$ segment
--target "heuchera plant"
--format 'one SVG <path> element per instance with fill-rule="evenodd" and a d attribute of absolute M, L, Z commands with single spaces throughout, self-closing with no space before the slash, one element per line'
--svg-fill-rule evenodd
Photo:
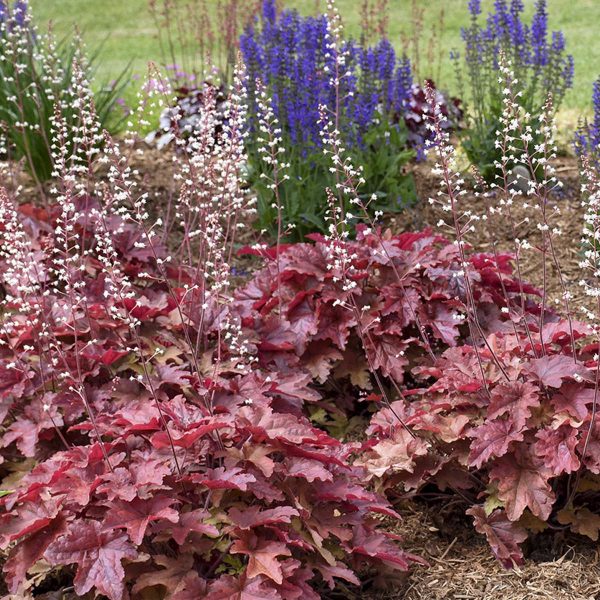
<path fill-rule="evenodd" d="M 77 595 L 93 591 L 114 600 L 151 590 L 164 597 L 224 598 L 256 596 L 276 599 L 319 598 L 322 586 L 335 587 L 336 579 L 359 585 L 358 573 L 375 564 L 378 571 L 405 569 L 419 559 L 399 549 L 394 535 L 382 532 L 376 515 L 398 517 L 385 500 L 365 487 L 366 471 L 347 460 L 351 448 L 310 424 L 304 408 L 319 399 L 306 373 L 262 367 L 254 358 L 253 336 L 245 332 L 231 306 L 228 260 L 240 217 L 248 207 L 241 179 L 243 104 L 234 95 L 228 109 L 224 135 L 214 136 L 218 99 L 208 94 L 204 122 L 194 143 L 195 153 L 178 165 L 182 189 L 174 205 L 184 242 L 172 256 L 165 245 L 163 231 L 174 232 L 173 224 L 150 216 L 142 193 L 137 191 L 126 159 L 108 136 L 103 157 L 91 151 L 87 167 L 76 158 L 95 141 L 99 127 L 89 106 L 86 115 L 87 130 L 77 131 L 81 146 L 72 161 L 57 144 L 55 160 L 61 169 L 56 189 L 57 202 L 43 210 L 26 205 L 19 209 L 8 193 L 0 192 L 0 270 L 5 296 L 0 334 L 0 421 L 5 473 L 22 472 L 4 480 L 0 526 L 0 547 L 9 553 L 3 570 L 11 593 L 20 593 L 49 577 L 70 575 Z M 108 174 L 98 186 L 86 175 L 106 162 Z"/>
<path fill-rule="evenodd" d="M 494 353 L 467 345 L 447 350 L 433 367 L 417 368 L 413 374 L 432 385 L 402 401 L 397 401 L 375 416 L 367 433 L 380 439 L 359 460 L 374 476 L 383 477 L 383 487 L 400 483 L 407 489 L 415 489 L 427 482 L 443 489 L 456 488 L 475 505 L 466 512 L 474 517 L 476 530 L 486 535 L 495 554 L 507 567 L 522 563 L 523 556 L 519 546 L 531 532 L 540 532 L 554 522 L 597 541 L 600 517 L 593 508 L 598 501 L 600 464 L 597 439 L 600 432 L 594 417 L 596 398 L 597 344 L 584 348 L 576 357 L 570 356 L 571 342 L 569 323 L 556 319 L 547 323 L 540 335 L 534 333 L 534 347 L 529 344 L 532 328 L 517 327 L 517 333 L 508 331 L 491 335 L 488 342 Z M 398 417 L 419 437 L 417 442 L 396 425 Z M 579 339 L 590 333 L 589 327 L 576 323 L 574 334 Z"/>
<path fill-rule="evenodd" d="M 426 96 L 425 87 L 417 83 L 413 83 L 404 113 L 395 114 L 394 118 L 403 119 L 409 131 L 408 136 L 409 141 L 416 151 L 419 159 L 425 159 L 425 140 L 431 140 L 432 135 L 427 126 L 432 116 L 432 106 Z M 458 130 L 463 118 L 462 101 L 456 97 L 450 97 L 435 86 L 435 82 L 429 79 L 424 83 L 436 92 L 436 104 L 445 118 L 443 125 L 446 130 Z"/>
<path fill-rule="evenodd" d="M 357 240 L 345 242 L 345 250 L 351 258 L 352 280 L 357 283 L 350 290 L 341 271 L 333 266 L 329 241 L 318 237 L 315 244 L 296 244 L 282 248 L 279 261 L 272 250 L 247 249 L 267 258 L 270 263 L 245 286 L 236 291 L 236 307 L 244 321 L 260 338 L 258 358 L 263 365 L 285 365 L 287 369 L 307 368 L 317 380 L 324 382 L 331 376 L 338 380 L 348 376 L 353 384 L 379 393 L 373 377 L 376 371 L 402 385 L 413 366 L 440 354 L 443 349 L 456 346 L 469 336 L 465 318 L 465 284 L 457 248 L 442 237 L 428 232 L 393 235 L 359 226 Z M 481 321 L 486 331 L 493 332 L 507 327 L 504 310 L 520 299 L 521 285 L 513 278 L 509 255 L 474 254 L 470 260 L 469 268 Z M 533 287 L 523 286 L 525 293 L 536 293 Z"/>
<path fill-rule="evenodd" d="M 375 416 L 368 432 L 372 438 L 357 463 L 367 467 L 383 486 L 400 484 L 409 490 L 417 489 L 425 483 L 460 491 L 463 499 L 474 504 L 466 511 L 474 518 L 476 530 L 486 535 L 496 555 L 507 568 L 524 560 L 519 545 L 532 532 L 539 532 L 549 526 L 569 529 L 598 540 L 600 519 L 596 508 L 600 491 L 597 418 L 599 358 L 598 328 L 574 320 L 571 307 L 572 295 L 567 287 L 553 246 L 560 230 L 550 219 L 550 192 L 559 186 L 551 161 L 556 151 L 547 103 L 541 118 L 544 146 L 525 147 L 523 164 L 541 171 L 543 183 L 531 181 L 528 194 L 540 220 L 538 245 L 544 273 L 553 263 L 561 286 L 565 319 L 547 310 L 547 279 L 544 275 L 540 305 L 523 312 L 526 290 L 520 289 L 521 309 L 504 308 L 508 326 L 487 334 L 478 312 L 473 279 L 467 268 L 465 235 L 474 227 L 473 213 L 460 207 L 464 181 L 456 170 L 455 152 L 439 123 L 441 115 L 437 110 L 431 126 L 436 138 L 436 171 L 444 182 L 437 202 L 450 213 L 467 288 L 467 317 L 472 337 L 466 344 L 447 350 L 432 366 L 416 367 L 411 372 L 425 384 L 424 389 L 414 389 Z M 506 67 L 501 68 L 508 85 L 503 95 L 502 129 L 497 134 L 502 157 L 498 164 L 503 174 L 491 197 L 489 215 L 501 215 L 518 232 L 511 206 L 521 198 L 507 182 L 514 131 L 519 131 L 519 109 L 514 97 L 515 75 Z M 587 194 L 584 200 L 586 233 L 593 241 L 598 233 L 598 177 L 584 159 Z M 579 263 L 584 271 L 597 274 L 598 247 L 590 245 Z M 598 289 L 590 278 L 580 283 L 597 308 Z M 518 267 L 529 244 L 516 239 L 516 263 Z M 594 312 L 587 308 L 587 315 L 594 319 Z"/>
<path fill-rule="evenodd" d="M 304 368 L 325 388 L 333 380 L 337 389 L 346 377 L 351 385 L 369 391 L 368 399 L 385 401 L 366 432 L 368 440 L 356 449 L 355 465 L 366 468 L 374 485 L 381 491 L 398 488 L 417 493 L 425 484 L 459 491 L 473 503 L 466 512 L 474 517 L 476 530 L 485 535 L 497 557 L 507 568 L 524 560 L 519 544 L 528 537 L 528 531 L 539 532 L 552 522 L 597 540 L 600 517 L 592 511 L 600 486 L 594 410 L 596 390 L 597 345 L 586 346 L 573 358 L 572 345 L 593 331 L 582 323 L 564 321 L 547 310 L 540 333 L 540 292 L 512 277 L 511 260 L 508 255 L 470 254 L 468 274 L 476 301 L 478 321 L 487 339 L 485 344 L 471 342 L 467 325 L 468 301 L 457 246 L 429 233 L 392 235 L 362 230 L 355 242 L 348 242 L 347 254 L 352 256 L 355 287 L 347 286 L 339 271 L 332 267 L 328 240 L 282 248 L 279 262 L 272 250 L 250 250 L 268 258 L 269 265 L 236 293 L 237 305 L 244 322 L 258 333 L 258 357 L 264 368 L 276 366 L 292 372 Z"/>

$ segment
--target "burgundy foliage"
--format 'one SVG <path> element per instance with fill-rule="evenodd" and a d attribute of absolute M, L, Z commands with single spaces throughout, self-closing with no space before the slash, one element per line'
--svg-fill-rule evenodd
<path fill-rule="evenodd" d="M 425 86 L 431 86 L 435 99 L 435 104 L 440 111 L 444 118 L 442 125 L 445 129 L 458 129 L 463 117 L 462 101 L 456 97 L 451 97 L 437 88 L 434 81 L 427 79 L 424 86 L 414 82 L 411 87 L 406 110 L 403 115 L 395 115 L 396 119 L 403 118 L 408 130 L 408 138 L 413 147 L 420 153 L 424 147 L 424 141 L 432 139 L 432 133 L 427 127 L 433 116 L 432 104 L 426 97 Z"/>
<path fill-rule="evenodd" d="M 69 234 L 78 240 L 82 267 L 70 269 L 78 284 L 73 295 L 55 279 L 57 262 L 55 214 L 19 215 L 27 236 L 26 251 L 40 277 L 29 298 L 13 287 L 14 277 L 3 282 L 11 296 L 12 327 L 4 331 L 0 352 L 1 444 L 7 472 L 24 459 L 36 460 L 19 481 L 12 476 L 0 523 L 0 546 L 9 553 L 3 572 L 12 593 L 21 591 L 29 570 L 42 558 L 54 569 L 71 570 L 76 594 L 95 591 L 115 600 L 152 588 L 172 598 L 320 598 L 319 587 L 334 587 L 337 579 L 358 585 L 358 574 L 367 567 L 404 570 L 419 559 L 399 549 L 394 537 L 380 531 L 375 515 L 397 516 L 384 499 L 366 488 L 366 470 L 349 462 L 351 448 L 313 426 L 304 415 L 304 405 L 319 399 L 306 374 L 278 368 L 275 360 L 247 370 L 229 360 L 229 347 L 218 331 L 229 310 L 227 304 L 207 308 L 202 356 L 190 351 L 182 323 L 189 335 L 198 319 L 198 302 L 186 300 L 177 283 L 186 277 L 173 266 L 173 282 L 162 279 L 156 261 L 163 251 L 156 243 L 152 251 L 138 249 L 134 242 L 140 234 L 133 225 L 113 222 L 110 230 L 122 230 L 115 242 L 119 266 L 131 278 L 133 295 L 108 294 L 107 276 L 117 268 L 96 260 L 101 223 L 89 209 L 79 207 L 85 216 Z M 274 336 L 257 345 L 279 347 Z M 35 308 L 41 319 L 30 318 Z"/>
<path fill-rule="evenodd" d="M 297 244 L 283 249 L 278 262 L 273 252 L 248 250 L 265 256 L 270 263 L 247 284 L 236 292 L 236 307 L 248 328 L 256 332 L 259 360 L 266 369 L 276 367 L 289 371 L 305 368 L 319 381 L 347 375 L 359 388 L 374 389 L 374 381 L 368 371 L 375 371 L 401 385 L 412 368 L 447 348 L 463 342 L 470 335 L 465 320 L 465 283 L 456 246 L 429 232 L 393 235 L 376 233 L 362 227 L 355 242 L 346 242 L 346 251 L 351 257 L 345 274 L 333 264 L 330 243 L 322 240 L 312 244 Z M 480 320 L 486 332 L 510 330 L 511 326 L 501 309 L 521 312 L 519 285 L 513 276 L 509 255 L 474 254 L 472 258 L 469 276 L 473 284 Z M 527 300 L 524 312 L 535 310 L 535 304 Z M 524 286 L 524 292 L 536 293 L 530 286 Z M 350 288 L 348 279 L 356 285 Z"/>
<path fill-rule="evenodd" d="M 425 483 L 433 483 L 442 489 L 459 489 L 477 504 L 467 511 L 474 518 L 476 530 L 486 536 L 496 556 L 508 567 L 523 560 L 519 544 L 527 538 L 527 531 L 540 532 L 548 522 L 570 526 L 573 531 L 597 540 L 600 517 L 590 509 L 597 505 L 600 488 L 600 446 L 597 439 L 600 429 L 595 414 L 596 395 L 597 343 L 572 357 L 570 327 L 566 321 L 556 320 L 544 323 L 541 337 L 535 320 L 528 319 L 527 333 L 524 320 L 514 320 L 515 330 L 490 334 L 487 347 L 467 345 L 446 350 L 433 366 L 415 369 L 415 373 L 428 387 L 380 411 L 373 419 L 368 433 L 379 438 L 358 461 L 377 477 L 383 477 L 383 486 L 400 485 L 416 490 Z M 398 418 L 418 437 L 421 452 L 414 454 L 415 440 L 407 434 L 399 437 Z M 586 325 L 573 323 L 573 335 L 577 340 L 591 333 Z"/>
<path fill-rule="evenodd" d="M 30 569 L 43 558 L 50 570 L 71 573 L 76 594 L 94 591 L 116 600 L 152 590 L 168 598 L 319 598 L 323 586 L 334 587 L 337 579 L 356 585 L 364 568 L 404 570 L 421 559 L 398 548 L 396 537 L 381 530 L 377 515 L 398 516 L 380 493 L 393 487 L 416 492 L 425 484 L 459 492 L 473 502 L 467 512 L 505 567 L 523 560 L 519 544 L 550 521 L 597 540 L 600 518 L 592 511 L 600 485 L 600 426 L 594 418 L 597 348 L 594 344 L 571 355 L 572 344 L 590 334 L 586 326 L 566 323 L 548 312 L 542 320 L 535 290 L 514 278 L 509 255 L 470 254 L 468 275 L 477 309 L 478 333 L 469 325 L 465 278 L 455 245 L 427 232 L 394 236 L 363 229 L 340 250 L 324 239 L 279 249 L 256 250 L 268 263 L 235 293 L 235 298 L 202 308 L 195 293 L 184 293 L 187 271 L 171 263 L 165 277 L 160 243 L 141 249 L 139 230 L 114 218 L 114 264 L 97 259 L 103 224 L 91 204 L 71 232 L 80 253 L 68 280 L 62 281 L 55 212 L 23 209 L 18 217 L 26 236 L 22 259 L 31 267 L 16 276 L 5 263 L 0 266 L 9 299 L 0 349 L 0 437 L 5 475 L 21 464 L 21 477 L 6 478 L 0 523 L 0 547 L 9 554 L 3 570 L 11 593 L 22 591 Z M 370 422 L 365 442 L 344 443 L 317 426 L 307 417 L 333 382 L 382 403 Z M 240 328 L 253 356 L 244 363 L 235 358 L 226 334 L 232 323 Z M 125 297 L 108 285 L 119 271 L 132 283 Z M 188 343 L 202 321 L 200 344 Z M 35 285 L 19 280 L 35 273 Z"/>
<path fill-rule="evenodd" d="M 496 555 L 507 566 L 523 560 L 519 545 L 527 536 L 526 530 L 540 531 L 548 521 L 571 526 L 572 530 L 597 540 L 600 520 L 587 506 L 600 492 L 600 425 L 594 415 L 597 344 L 590 345 L 573 358 L 571 340 L 576 344 L 592 332 L 585 324 L 565 322 L 552 313 L 545 314 L 541 333 L 537 290 L 513 277 L 508 255 L 470 254 L 469 275 L 477 311 L 476 319 L 483 335 L 473 339 L 467 323 L 466 288 L 455 246 L 427 233 L 390 236 L 364 230 L 347 247 L 352 266 L 345 278 L 332 264 L 330 248 L 325 241 L 283 249 L 278 267 L 271 252 L 271 263 L 237 294 L 242 317 L 259 335 L 259 358 L 263 365 L 290 371 L 305 368 L 320 382 L 346 377 L 356 386 L 373 390 L 369 398 L 394 400 L 375 415 L 367 432 L 368 438 L 354 464 L 365 466 L 379 490 L 397 486 L 413 492 L 430 483 L 444 490 L 458 490 L 472 501 L 476 529 L 487 537 Z"/>

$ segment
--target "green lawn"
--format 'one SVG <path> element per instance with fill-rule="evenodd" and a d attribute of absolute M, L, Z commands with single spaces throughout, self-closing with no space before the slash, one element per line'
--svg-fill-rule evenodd
<path fill-rule="evenodd" d="M 94 49 L 103 43 L 99 75 L 103 78 L 114 77 L 131 61 L 134 72 L 143 73 L 148 61 L 160 62 L 161 56 L 155 26 L 145 0 L 30 0 L 38 22 L 52 21 L 57 32 L 64 35 L 76 26 L 81 30 L 89 48 Z M 600 21 L 600 0 L 548 0 L 551 25 L 553 29 L 561 28 L 566 34 L 569 50 L 575 56 L 576 72 L 575 88 L 568 95 L 565 101 L 565 112 L 573 117 L 589 110 L 592 83 L 600 74 L 600 46 L 597 40 Z M 438 23 L 441 7 L 445 12 L 445 23 L 443 35 L 440 39 L 444 58 L 442 62 L 442 86 L 452 89 L 455 84 L 453 72 L 447 56 L 449 49 L 461 47 L 460 29 L 467 21 L 467 0 L 416 0 L 426 6 L 423 46 L 429 43 L 431 27 Z M 407 32 L 411 26 L 410 13 L 411 0 L 391 0 L 390 37 L 401 48 L 401 34 Z M 359 30 L 361 0 L 338 0 L 338 5 L 344 16 L 347 29 L 351 34 L 357 34 Z M 316 0 L 287 0 L 286 4 L 306 11 L 314 8 Z M 534 0 L 525 0 L 528 11 L 532 10 Z M 206 0 L 210 3 L 217 0 Z M 493 3 L 487 0 L 488 6 Z"/>

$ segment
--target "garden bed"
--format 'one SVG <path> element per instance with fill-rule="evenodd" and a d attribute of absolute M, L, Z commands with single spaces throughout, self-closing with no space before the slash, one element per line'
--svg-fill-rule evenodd
<path fill-rule="evenodd" d="M 573 61 L 561 32 L 549 33 L 545 0 L 537 0 L 531 25 L 524 24 L 522 2 L 499 0 L 486 20 L 480 0 L 469 0 L 470 25 L 463 29 L 465 53 L 453 55 L 467 71 L 473 98 L 456 99 L 414 73 L 410 59 L 389 41 L 384 20 L 359 42 L 347 39 L 334 0 L 328 0 L 325 14 L 308 18 L 263 0 L 261 17 L 245 26 L 226 9 L 219 18 L 230 27 L 226 45 L 245 62 L 222 76 L 152 68 L 125 134 L 105 128 L 116 90 L 112 87 L 105 112 L 77 60 L 64 72 L 66 83 L 43 102 L 21 89 L 42 93 L 40 86 L 19 84 L 4 103 L 31 106 L 33 122 L 14 120 L 6 149 L 6 189 L 0 187 L 0 552 L 6 590 L 17 598 L 204 599 L 327 600 L 524 600 L 538 598 L 589 600 L 600 597 L 598 539 L 600 535 L 600 341 L 592 297 L 599 296 L 600 252 L 600 79 L 594 89 L 595 121 L 578 129 L 574 143 L 579 161 L 557 154 L 553 118 L 573 80 Z M 48 66 L 24 4 L 17 2 L 0 30 L 30 57 L 31 73 L 13 58 L 15 73 L 31 81 Z M 517 173 L 529 182 L 529 194 L 518 195 L 508 182 Z M 499 171 L 507 184 L 490 184 Z"/>
<path fill-rule="evenodd" d="M 419 502 L 406 505 L 402 511 L 403 518 L 396 530 L 403 538 L 405 544 L 428 561 L 430 567 L 415 567 L 410 573 L 401 590 L 394 593 L 374 595 L 379 600 L 595 600 L 600 592 L 600 553 L 596 545 L 577 536 L 552 533 L 540 536 L 529 544 L 530 554 L 523 566 L 513 570 L 505 570 L 492 555 L 484 539 L 473 532 L 463 514 L 461 523 L 460 509 L 444 507 L 429 508 Z"/>
<path fill-rule="evenodd" d="M 397 507 L 403 518 L 388 529 L 402 537 L 404 547 L 428 561 L 429 567 L 414 566 L 409 573 L 392 580 L 370 582 L 369 592 L 355 592 L 355 598 L 401 600 L 472 600 L 523 600 L 539 598 L 575 600 L 590 600 L 600 593 L 600 571 L 598 550 L 578 536 L 551 533 L 539 536 L 526 547 L 526 564 L 519 569 L 507 572 L 493 556 L 483 537 L 474 532 L 469 518 L 464 515 L 465 506 L 457 506 L 454 499 L 433 506 L 420 501 L 405 501 Z M 571 241 L 579 238 L 582 220 L 575 163 L 573 159 L 563 159 L 555 165 L 564 182 L 564 192 L 552 199 L 561 213 L 561 224 L 564 234 L 557 248 L 564 269 L 563 273 L 579 302 L 584 298 L 578 290 L 578 246 Z M 139 171 L 137 178 L 143 191 L 148 193 L 155 211 L 167 210 L 172 192 L 167 182 L 172 181 L 172 154 L 157 151 L 141 146 L 134 155 L 133 167 Z M 385 221 L 394 234 L 426 228 L 438 229 L 438 220 L 444 216 L 440 210 L 422 202 L 418 208 L 410 209 Z M 431 172 L 431 165 L 425 161 L 414 168 L 420 198 L 426 198 L 435 194 L 437 183 Z M 531 251 L 523 277 L 541 287 L 539 254 Z M 484 215 L 489 199 L 483 199 L 469 192 L 462 200 L 463 209 Z M 487 228 L 481 225 L 468 240 L 481 251 L 492 250 Z M 498 250 L 505 251 L 512 250 L 509 227 L 494 228 Z M 555 283 L 557 277 L 549 277 L 549 300 L 560 299 L 560 289 Z M 246 227 L 239 243 L 251 243 L 257 237 L 252 227 Z M 530 225 L 524 233 L 533 241 L 536 235 L 535 225 Z M 36 190 L 32 189 L 24 191 L 23 197 L 35 199 Z M 245 268 L 254 259 L 242 258 L 236 264 Z M 58 597 L 54 592 L 39 597 L 48 600 Z M 514 214 L 518 216 L 522 208 L 515 205 Z M 68 589 L 61 598 L 71 598 Z M 339 592 L 333 592 L 331 598 L 339 598 Z M 386 591 L 373 591 L 389 587 L 393 589 Z"/>

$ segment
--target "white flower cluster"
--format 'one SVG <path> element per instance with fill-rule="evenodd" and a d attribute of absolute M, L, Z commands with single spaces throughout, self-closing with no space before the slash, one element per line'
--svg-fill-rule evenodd
<path fill-rule="evenodd" d="M 258 124 L 257 122 L 257 150 L 261 160 L 267 168 L 261 171 L 260 177 L 264 182 L 266 187 L 273 192 L 273 201 L 270 207 L 276 211 L 278 228 L 277 243 L 280 244 L 281 238 L 295 228 L 295 223 L 286 223 L 283 231 L 283 220 L 281 190 L 281 185 L 291 177 L 287 172 L 290 168 L 290 163 L 284 161 L 286 150 L 283 144 L 281 125 L 273 109 L 272 104 L 263 84 L 259 79 L 255 81 Z"/>

